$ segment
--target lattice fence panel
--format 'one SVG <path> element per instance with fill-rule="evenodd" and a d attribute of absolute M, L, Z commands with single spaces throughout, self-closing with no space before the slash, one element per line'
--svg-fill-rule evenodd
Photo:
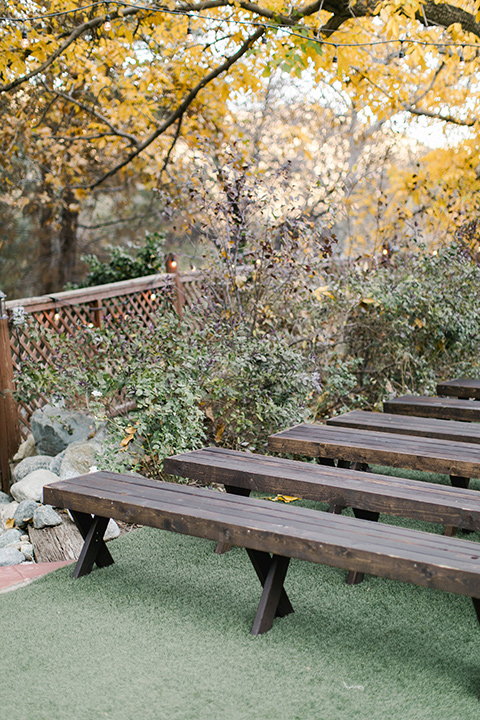
<path fill-rule="evenodd" d="M 127 289 L 122 295 L 115 288 L 115 294 L 110 295 L 105 290 L 106 286 L 88 289 L 88 301 L 82 301 L 78 294 L 68 299 L 68 293 L 59 294 L 59 300 L 49 300 L 41 307 L 29 312 L 28 307 L 25 308 L 27 320 L 24 324 L 11 323 L 10 342 L 14 369 L 16 373 L 22 373 L 22 364 L 34 362 L 43 367 L 54 363 L 54 350 L 48 342 L 46 331 L 51 331 L 71 338 L 81 335 L 83 329 L 87 328 L 106 326 L 114 329 L 122 325 L 128 317 L 134 317 L 146 326 L 154 325 L 157 312 L 169 304 L 174 304 L 176 297 L 175 279 L 169 274 L 149 283 L 147 288 L 137 289 Z M 21 435 L 25 439 L 30 429 L 29 419 L 34 411 L 46 404 L 47 399 L 41 396 L 26 402 L 18 402 Z M 193 287 L 198 281 L 198 275 L 191 275 L 182 283 L 186 305 L 195 304 L 199 296 Z M 94 290 L 99 290 L 96 298 Z"/>

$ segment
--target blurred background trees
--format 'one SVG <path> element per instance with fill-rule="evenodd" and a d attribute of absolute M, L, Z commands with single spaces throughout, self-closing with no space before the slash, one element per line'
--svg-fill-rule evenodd
<path fill-rule="evenodd" d="M 312 248 L 346 257 L 383 255 L 424 242 L 429 253 L 456 238 L 474 258 L 478 250 L 477 223 L 480 162 L 478 155 L 478 3 L 392 2 L 329 2 L 304 5 L 273 0 L 263 5 L 223 0 L 214 3 L 98 2 L 84 6 L 79 1 L 3 1 L 0 25 L 0 214 L 3 230 L 0 242 L 0 287 L 11 297 L 60 290 L 67 282 L 78 282 L 88 269 L 80 257 L 92 251 L 102 257 L 107 246 L 143 240 L 146 231 L 160 231 L 165 237 L 165 250 L 180 250 L 185 265 L 215 262 L 212 202 L 232 192 L 232 166 L 237 177 L 254 178 L 236 190 L 242 203 L 243 187 L 268 188 L 271 242 L 298 224 L 322 242 Z M 230 223 L 236 214 L 230 198 Z"/>

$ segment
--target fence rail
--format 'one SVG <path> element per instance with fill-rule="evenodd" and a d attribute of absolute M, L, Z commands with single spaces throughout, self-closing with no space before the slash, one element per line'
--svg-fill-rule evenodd
<path fill-rule="evenodd" d="M 51 362 L 52 352 L 47 340 L 42 337 L 42 329 L 75 336 L 83 327 L 117 327 L 129 316 L 133 316 L 148 325 L 155 321 L 155 313 L 168 298 L 180 315 L 184 305 L 194 305 L 203 293 L 200 272 L 178 273 L 175 261 L 169 256 L 167 263 L 168 272 L 104 285 L 61 292 L 45 296 L 17 299 L 1 303 L 0 320 L 0 458 L 1 488 L 7 492 L 10 482 L 9 463 L 19 444 L 29 431 L 29 421 L 34 410 L 45 404 L 46 398 L 39 398 L 33 402 L 16 402 L 12 394 L 15 373 L 21 373 L 23 361 L 33 361 L 45 367 Z M 34 337 L 31 332 L 32 319 L 36 329 L 41 330 Z"/>

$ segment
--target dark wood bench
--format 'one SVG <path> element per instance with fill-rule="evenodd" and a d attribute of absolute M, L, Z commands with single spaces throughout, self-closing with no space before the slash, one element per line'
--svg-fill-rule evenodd
<path fill-rule="evenodd" d="M 271 629 L 275 616 L 285 616 L 294 610 L 283 586 L 290 559 L 295 558 L 412 583 L 471 597 L 477 616 L 480 620 L 480 550 L 478 545 L 468 541 L 359 520 L 289 505 L 285 506 L 265 501 L 109 472 L 98 472 L 57 482 L 44 488 L 44 502 L 69 509 L 85 540 L 74 574 L 76 578 L 89 573 L 95 563 L 102 568 L 114 562 L 103 538 L 109 518 L 141 524 L 220 542 L 230 542 L 245 549 L 264 588 L 251 632 L 256 636 Z"/>
<path fill-rule="evenodd" d="M 383 465 L 449 475 L 453 485 L 460 487 L 468 487 L 469 478 L 480 478 L 480 447 L 472 443 L 461 443 L 438 439 L 314 424 L 301 424 L 269 436 L 269 449 L 274 452 L 300 455 L 339 460 L 343 462 L 354 462 Z"/>
<path fill-rule="evenodd" d="M 410 415 L 468 422 L 480 422 L 480 401 L 451 398 L 443 398 L 424 396 L 406 395 L 384 402 L 383 407 L 384 412 L 405 415 Z"/>
<path fill-rule="evenodd" d="M 480 400 L 480 379 L 457 378 L 452 380 L 441 382 L 437 384 L 437 395 L 450 396 L 458 398 Z"/>
<path fill-rule="evenodd" d="M 278 457 L 266 456 L 213 447 L 189 452 L 165 459 L 164 471 L 169 474 L 194 480 L 202 484 L 221 483 L 229 493 L 247 495 L 251 492 L 285 494 L 319 502 L 327 502 L 338 507 L 353 507 L 358 518 L 378 520 L 378 512 L 473 530 L 480 530 L 480 495 L 477 491 L 401 478 L 286 459 Z"/>
<path fill-rule="evenodd" d="M 402 415 L 355 410 L 326 420 L 328 425 L 374 431 L 434 438 L 453 441 L 480 444 L 480 424 L 433 418 L 421 418 L 416 416 Z"/>

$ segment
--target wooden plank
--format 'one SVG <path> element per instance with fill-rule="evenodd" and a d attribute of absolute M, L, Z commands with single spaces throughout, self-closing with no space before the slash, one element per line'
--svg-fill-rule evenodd
<path fill-rule="evenodd" d="M 389 413 L 395 413 L 403 415 L 412 415 L 420 417 L 426 417 L 469 422 L 480 422 L 480 401 L 449 398 L 441 398 L 426 396 L 405 395 L 388 401 L 384 401 L 383 406 L 384 412 Z"/>
<path fill-rule="evenodd" d="M 447 396 L 452 396 L 458 398 L 480 400 L 480 379 L 457 378 L 452 380 L 438 383 L 436 389 L 438 395 Z"/>
<path fill-rule="evenodd" d="M 320 457 L 327 457 L 356 462 L 362 462 L 472 478 L 480 477 L 480 447 L 472 443 L 458 443 L 431 438 L 419 438 L 403 435 L 312 424 L 302 424 L 278 433 L 269 437 L 269 449 L 275 452 Z"/>
<path fill-rule="evenodd" d="M 111 490 L 95 497 L 90 495 L 87 487 L 80 493 L 75 482 L 61 481 L 63 488 L 60 494 L 73 509 L 79 509 L 78 504 L 82 504 L 83 511 L 123 519 L 127 516 L 139 523 L 213 540 L 227 540 L 237 545 L 285 557 L 294 557 L 341 568 L 383 576 L 476 597 L 480 596 L 480 552 L 476 543 L 425 533 L 412 531 L 300 508 L 280 507 L 270 503 L 249 498 L 232 496 L 193 488 L 185 494 L 183 487 L 159 482 L 157 498 L 146 507 L 125 500 L 125 494 Z M 194 503 L 202 496 L 216 503 L 213 509 Z M 56 495 L 55 485 L 46 486 L 48 503 Z M 70 484 L 77 489 L 70 494 L 64 486 Z M 245 506 L 250 507 L 251 517 L 246 517 Z M 221 508 L 228 506 L 229 513 L 226 517 Z M 171 501 L 173 497 L 181 501 L 178 505 Z M 238 510 L 236 518 L 233 513 L 236 505 Z M 272 513 L 278 517 L 272 521 Z"/>
<path fill-rule="evenodd" d="M 459 442 L 467 442 L 480 444 L 480 424 L 471 423 L 452 420 L 445 420 L 434 418 L 420 418 L 416 416 L 372 412 L 356 410 L 331 418 L 327 420 L 327 425 L 356 428 L 355 429 L 371 430 L 424 437 L 428 437 Z"/>
<path fill-rule="evenodd" d="M 379 512 L 469 529 L 480 529 L 480 494 L 474 490 L 461 490 L 447 486 L 413 480 L 338 468 L 217 448 L 205 448 L 165 459 L 164 469 L 169 473 L 201 482 L 223 483 L 258 492 L 293 495 L 312 500 L 332 503 L 337 506 L 352 507 L 366 511 Z"/>

